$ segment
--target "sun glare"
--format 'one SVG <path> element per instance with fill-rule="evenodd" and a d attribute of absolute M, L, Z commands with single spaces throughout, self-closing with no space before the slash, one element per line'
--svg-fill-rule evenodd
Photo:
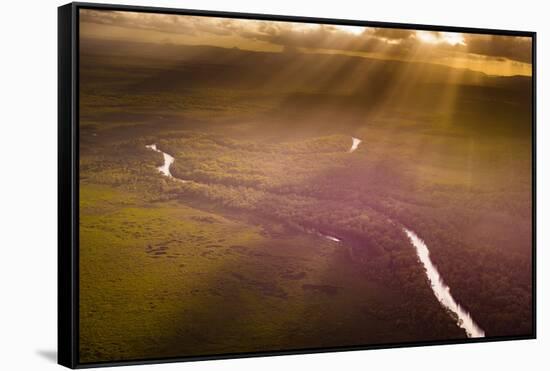
<path fill-rule="evenodd" d="M 365 31 L 365 27 L 360 26 L 340 25 L 335 25 L 334 27 L 342 31 L 356 35 L 360 35 L 361 34 Z"/>
<path fill-rule="evenodd" d="M 439 44 L 444 43 L 455 46 L 458 45 L 465 45 L 464 39 L 461 33 L 456 33 L 444 32 L 422 31 L 416 31 L 416 37 L 421 41 L 428 44 Z"/>
<path fill-rule="evenodd" d="M 445 42 L 451 45 L 465 45 L 465 42 L 462 34 L 458 33 L 452 33 L 442 32 L 444 33 L 440 33 L 443 40 Z"/>
<path fill-rule="evenodd" d="M 417 31 L 416 33 L 416 37 L 421 41 L 425 43 L 431 44 L 435 44 L 439 41 L 438 40 L 436 36 L 433 32 L 425 31 Z"/>

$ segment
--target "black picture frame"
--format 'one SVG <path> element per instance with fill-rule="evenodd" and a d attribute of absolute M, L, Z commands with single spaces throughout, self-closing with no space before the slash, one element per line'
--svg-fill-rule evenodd
<path fill-rule="evenodd" d="M 456 344 L 517 340 L 536 339 L 536 164 L 536 32 L 397 23 L 306 17 L 181 9 L 74 2 L 58 8 L 58 363 L 69 368 L 80 368 L 145 364 L 190 361 L 327 352 Z M 85 363 L 79 362 L 79 202 L 79 68 L 79 9 L 111 10 L 168 14 L 208 16 L 230 18 L 315 23 L 389 28 L 517 36 L 532 38 L 532 229 L 532 309 L 533 333 L 523 336 L 503 336 L 461 340 L 429 341 L 417 341 L 408 343 L 334 347 L 281 351 L 271 351 L 153 359 L 139 359 L 128 361 Z"/>

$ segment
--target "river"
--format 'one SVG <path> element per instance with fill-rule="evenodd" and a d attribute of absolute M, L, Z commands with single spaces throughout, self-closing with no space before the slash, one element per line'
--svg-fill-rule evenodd
<path fill-rule="evenodd" d="M 324 238 L 334 242 L 340 243 L 341 241 L 342 240 L 338 238 L 333 236 L 323 234 L 319 232 L 318 231 L 318 235 Z"/>
<path fill-rule="evenodd" d="M 363 140 L 357 139 L 359 138 L 352 137 L 352 143 L 351 147 L 348 152 L 351 153 L 355 151 L 358 147 L 362 141 Z"/>
<path fill-rule="evenodd" d="M 433 292 L 439 302 L 444 307 L 456 315 L 457 319 L 457 326 L 465 330 L 467 336 L 473 338 L 484 337 L 485 333 L 474 321 L 469 313 L 462 308 L 456 301 L 451 294 L 450 288 L 445 284 L 437 269 L 431 260 L 429 250 L 424 241 L 417 236 L 414 232 L 406 228 L 402 228 L 412 244 L 415 248 L 419 259 L 424 267 Z"/>
<path fill-rule="evenodd" d="M 167 177 L 177 181 L 185 183 L 187 180 L 180 179 L 173 176 L 170 171 L 170 167 L 174 162 L 175 161 L 174 157 L 162 151 L 157 148 L 156 144 L 152 144 L 150 145 L 146 145 L 146 149 L 147 148 L 159 153 L 162 153 L 164 158 L 164 163 L 156 169 L 162 174 Z"/>

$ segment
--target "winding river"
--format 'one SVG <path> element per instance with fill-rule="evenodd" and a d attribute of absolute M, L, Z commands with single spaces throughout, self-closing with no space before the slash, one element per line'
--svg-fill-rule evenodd
<path fill-rule="evenodd" d="M 456 301 L 451 294 L 450 288 L 445 284 L 440 274 L 430 258 L 430 253 L 426 244 L 413 231 L 403 227 L 402 229 L 415 249 L 418 257 L 420 261 L 423 265 L 432 290 L 435 296 L 442 306 L 451 312 L 457 319 L 457 326 L 463 329 L 469 338 L 477 338 L 486 336 L 484 332 L 474 321 L 470 314 L 461 307 Z M 146 145 L 148 149 L 163 154 L 164 160 L 164 164 L 156 169 L 163 175 L 171 179 L 184 183 L 189 181 L 174 177 L 170 171 L 170 167 L 175 161 L 174 157 L 158 149 L 156 144 Z M 362 141 L 358 138 L 352 137 L 352 145 L 348 152 L 350 153 L 355 151 Z M 316 232 L 319 236 L 337 243 L 342 243 L 341 239 L 336 237 Z M 396 224 L 396 223 L 388 219 L 389 223 Z M 350 247 L 350 253 L 353 257 L 353 252 Z"/>
<path fill-rule="evenodd" d="M 473 338 L 484 337 L 485 333 L 474 321 L 469 313 L 464 310 L 456 301 L 451 294 L 450 289 L 444 282 L 435 266 L 430 259 L 430 253 L 424 241 L 417 236 L 414 232 L 404 227 L 403 230 L 416 250 L 419 259 L 424 267 L 433 292 L 436 297 L 443 307 L 451 311 L 457 318 L 457 326 L 464 329 L 468 337 Z"/>
<path fill-rule="evenodd" d="M 338 238 L 333 236 L 327 235 L 320 233 L 318 233 L 318 235 L 324 238 L 334 242 L 340 243 L 341 241 L 342 240 Z"/>
<path fill-rule="evenodd" d="M 170 167 L 174 162 L 175 161 L 174 157 L 162 151 L 157 148 L 156 144 L 152 144 L 150 145 L 146 145 L 146 149 L 147 148 L 159 153 L 162 153 L 164 158 L 164 162 L 162 166 L 157 167 L 157 170 L 162 174 L 167 177 L 172 179 L 183 183 L 188 182 L 187 180 L 180 179 L 173 176 L 170 171 Z"/>
<path fill-rule="evenodd" d="M 358 147 L 362 140 L 358 139 L 359 138 L 352 137 L 352 143 L 351 147 L 348 152 L 351 153 L 355 151 Z"/>

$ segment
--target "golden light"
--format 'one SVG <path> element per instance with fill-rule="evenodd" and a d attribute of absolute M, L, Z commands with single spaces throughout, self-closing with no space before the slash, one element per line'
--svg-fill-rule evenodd
<path fill-rule="evenodd" d="M 455 46 L 458 45 L 466 45 L 463 37 L 461 33 L 444 32 L 422 31 L 416 31 L 416 38 L 424 43 L 431 44 L 439 44 L 444 43 Z"/>
<path fill-rule="evenodd" d="M 416 38 L 425 43 L 432 44 L 436 44 L 438 40 L 435 34 L 435 33 L 428 31 L 416 31 Z"/>
<path fill-rule="evenodd" d="M 440 33 L 442 39 L 447 43 L 454 46 L 457 45 L 465 45 L 465 42 L 462 34 L 460 33 L 444 32 Z"/>
<path fill-rule="evenodd" d="M 360 26 L 340 25 L 334 25 L 335 28 L 341 31 L 355 35 L 359 35 L 363 33 L 365 31 L 365 27 Z"/>

